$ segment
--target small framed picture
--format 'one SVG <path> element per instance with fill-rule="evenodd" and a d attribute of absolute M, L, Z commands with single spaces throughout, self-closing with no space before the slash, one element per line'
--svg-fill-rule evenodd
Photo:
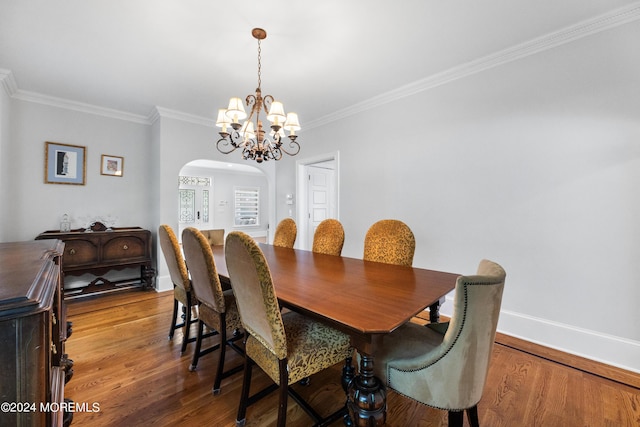
<path fill-rule="evenodd" d="M 124 158 L 119 156 L 105 155 L 103 154 L 101 157 L 101 174 L 104 175 L 123 177 L 123 166 Z"/>
<path fill-rule="evenodd" d="M 49 142 L 45 142 L 45 183 L 54 184 L 64 184 L 85 185 L 86 167 L 86 147 L 82 146 Z"/>

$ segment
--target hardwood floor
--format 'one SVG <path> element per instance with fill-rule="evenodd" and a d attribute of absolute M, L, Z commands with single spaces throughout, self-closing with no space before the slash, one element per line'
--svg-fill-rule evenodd
<path fill-rule="evenodd" d="M 67 352 L 74 361 L 74 376 L 65 388 L 65 396 L 91 409 L 96 402 L 100 410 L 75 412 L 72 426 L 234 426 L 242 373 L 223 380 L 221 393 L 214 397 L 211 392 L 217 351 L 202 358 L 195 373 L 188 370 L 194 345 L 190 343 L 184 355 L 180 354 L 181 332 L 177 330 L 172 342 L 167 340 L 173 297 L 171 292 L 160 293 L 134 290 L 95 297 L 68 301 L 68 320 L 73 321 L 73 333 L 66 345 Z M 593 367 L 593 363 L 562 354 L 560 363 L 549 360 L 551 352 L 501 336 L 495 346 L 489 376 L 479 408 L 480 424 L 485 427 L 511 426 L 640 426 L 640 375 L 623 371 L 612 380 L 585 371 L 584 366 Z M 446 412 L 420 405 L 389 390 L 387 424 L 394 427 L 419 426 L 446 426 Z M 344 403 L 344 394 L 339 384 L 341 365 L 336 366 L 313 377 L 309 387 L 295 386 L 322 414 L 330 413 Z M 277 398 L 275 393 L 248 409 L 247 426 L 275 425 Z M 288 400 L 288 426 L 308 426 L 312 422 L 294 401 Z M 267 384 L 269 379 L 256 368 L 253 375 L 256 387 Z M 228 350 L 227 366 L 241 363 L 241 357 Z M 544 353 L 542 358 L 531 353 Z M 581 369 L 571 367 L 575 362 Z M 339 421 L 332 426 L 342 426 Z"/>

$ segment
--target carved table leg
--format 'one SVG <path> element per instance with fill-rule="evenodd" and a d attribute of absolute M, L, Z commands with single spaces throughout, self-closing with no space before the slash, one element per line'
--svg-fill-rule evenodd
<path fill-rule="evenodd" d="M 386 423 L 386 387 L 373 373 L 373 356 L 361 354 L 360 374 L 351 381 L 349 387 L 347 404 L 350 416 L 354 426 L 361 427 L 369 427 L 383 425 Z"/>
<path fill-rule="evenodd" d="M 440 303 L 439 301 L 429 306 L 429 319 L 431 323 L 438 323 L 439 321 L 439 309 Z"/>

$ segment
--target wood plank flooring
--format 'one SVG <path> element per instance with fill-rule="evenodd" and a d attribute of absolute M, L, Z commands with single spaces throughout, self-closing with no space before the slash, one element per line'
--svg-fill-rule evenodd
<path fill-rule="evenodd" d="M 73 333 L 66 345 L 66 351 L 74 362 L 74 376 L 65 388 L 65 396 L 90 409 L 95 402 L 99 405 L 99 411 L 80 410 L 74 414 L 73 426 L 234 426 L 241 383 L 241 372 L 222 381 L 222 392 L 215 397 L 211 394 L 217 351 L 202 358 L 195 373 L 188 370 L 194 345 L 190 344 L 185 354 L 180 355 L 181 331 L 177 331 L 172 342 L 167 340 L 173 301 L 173 293 L 135 290 L 94 297 L 68 301 L 68 320 L 73 321 Z M 480 423 L 483 427 L 516 426 L 594 426 L 640 426 L 640 375 L 625 372 L 626 384 L 571 367 L 576 360 L 566 354 L 560 364 L 548 359 L 548 354 L 540 357 L 515 348 L 517 341 L 505 339 L 506 344 L 496 343 L 488 379 L 479 408 Z M 387 425 L 394 427 L 421 426 L 446 426 L 446 412 L 430 408 L 389 391 Z M 344 403 L 344 394 L 339 384 L 341 365 L 336 366 L 313 377 L 309 387 L 296 386 L 298 391 L 310 401 L 322 415 L 332 412 Z M 246 426 L 275 425 L 277 394 L 272 395 L 248 409 Z M 288 426 L 309 426 L 312 422 L 294 401 L 288 400 Z M 253 375 L 256 387 L 267 384 L 269 379 L 256 368 Z M 226 367 L 242 363 L 241 358 L 229 350 Z M 339 421 L 332 426 L 341 426 L 343 422 Z"/>

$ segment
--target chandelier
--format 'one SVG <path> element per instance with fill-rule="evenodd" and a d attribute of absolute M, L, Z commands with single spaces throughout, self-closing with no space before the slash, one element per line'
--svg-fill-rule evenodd
<path fill-rule="evenodd" d="M 300 146 L 296 140 L 297 136 L 295 132 L 301 129 L 296 113 L 291 112 L 285 115 L 283 103 L 277 101 L 270 95 L 262 96 L 261 85 L 261 41 L 267 37 L 266 31 L 260 28 L 254 28 L 251 35 L 258 40 L 258 86 L 254 95 L 250 94 L 246 98 L 245 102 L 250 111 L 248 118 L 241 99 L 236 97 L 230 99 L 228 108 L 219 110 L 215 126 L 222 128 L 219 133 L 221 137 L 217 142 L 217 149 L 224 154 L 228 154 L 238 149 L 242 149 L 242 158 L 246 160 L 254 160 L 259 163 L 269 160 L 281 160 L 283 152 L 292 156 L 296 155 L 300 150 Z M 271 130 L 267 136 L 260 116 L 262 110 L 270 124 Z M 289 132 L 289 152 L 283 145 L 285 130 Z M 246 118 L 246 122 L 240 122 Z"/>

